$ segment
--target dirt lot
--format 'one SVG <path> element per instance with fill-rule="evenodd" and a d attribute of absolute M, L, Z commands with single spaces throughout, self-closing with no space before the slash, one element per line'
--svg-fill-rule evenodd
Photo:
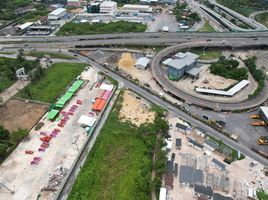
<path fill-rule="evenodd" d="M 121 58 L 118 63 L 118 67 L 121 69 L 126 69 L 133 68 L 136 61 L 135 60 L 130 53 L 123 53 L 121 56 Z"/>
<path fill-rule="evenodd" d="M 18 129 L 19 128 L 31 129 L 38 119 L 45 113 L 49 106 L 47 105 L 36 103 L 27 102 L 20 100 L 15 99 L 11 99 L 5 103 L 1 108 L 0 106 L 0 122 L 4 127 L 10 131 L 13 131 Z"/>
<path fill-rule="evenodd" d="M 153 122 L 153 121 L 155 117 L 155 113 L 150 111 L 149 110 L 150 106 L 148 103 L 141 99 L 137 99 L 136 97 L 138 97 L 134 93 L 129 91 L 125 91 L 123 95 L 123 100 L 122 107 L 120 111 L 120 115 L 119 115 L 122 121 L 129 121 L 137 126 L 141 125 L 142 123 L 149 122 L 147 123 Z"/>

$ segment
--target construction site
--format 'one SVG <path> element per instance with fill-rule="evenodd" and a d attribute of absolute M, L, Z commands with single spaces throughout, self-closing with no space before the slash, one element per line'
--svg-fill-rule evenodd
<path fill-rule="evenodd" d="M 192 127 L 187 123 L 178 118 L 169 118 L 170 129 L 169 133 L 170 137 L 166 139 L 168 156 L 167 167 L 165 176 L 163 180 L 166 192 L 167 200 L 183 199 L 187 200 L 202 199 L 224 200 L 239 199 L 257 199 L 256 190 L 260 188 L 268 188 L 268 169 L 264 166 L 248 157 L 244 157 L 239 151 L 236 151 L 236 159 L 231 160 L 230 154 L 234 154 L 234 150 L 226 145 L 220 144 L 215 139 L 210 137 L 205 133 L 197 128 Z"/>
<path fill-rule="evenodd" d="M 30 132 L 27 140 L 22 141 L 17 147 L 3 163 L 0 167 L 1 178 L 0 182 L 2 186 L 0 190 L 0 199 L 10 200 L 33 199 L 39 199 L 44 200 L 53 199 L 64 181 L 70 170 L 76 162 L 78 156 L 83 149 L 85 144 L 91 137 L 93 131 L 97 125 L 116 88 L 102 75 L 92 67 L 87 67 L 77 79 L 73 81 L 58 100 L 50 107 L 48 112 L 42 116 L 36 125 L 40 128 L 34 127 Z"/>

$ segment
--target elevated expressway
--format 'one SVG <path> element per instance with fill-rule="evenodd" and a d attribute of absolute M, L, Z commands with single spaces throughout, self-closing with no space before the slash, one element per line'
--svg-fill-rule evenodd
<path fill-rule="evenodd" d="M 268 99 L 268 85 L 265 79 L 265 86 L 261 92 L 257 97 L 253 98 L 243 101 L 234 103 L 222 102 L 217 102 L 210 100 L 200 98 L 187 93 L 181 90 L 170 83 L 166 76 L 163 72 L 161 68 L 161 61 L 169 55 L 174 54 L 179 51 L 183 49 L 198 47 L 214 47 L 235 49 L 250 48 L 255 48 L 259 46 L 254 43 L 249 41 L 247 44 L 231 43 L 211 43 L 203 42 L 187 43 L 169 47 L 164 49 L 157 54 L 153 59 L 151 64 L 153 76 L 157 83 L 162 87 L 165 92 L 169 93 L 178 98 L 183 100 L 188 103 L 196 105 L 215 110 L 226 111 L 243 110 L 252 108 L 258 106 Z M 262 45 L 268 47 L 268 40 Z"/>
<path fill-rule="evenodd" d="M 167 33 L 153 33 L 147 32 L 145 33 L 132 33 L 110 34 L 99 35 L 77 36 L 59 37 L 55 36 L 39 37 L 0 37 L 0 45 L 4 47 L 15 48 L 55 48 L 53 49 L 62 48 L 66 48 L 64 49 L 79 47 L 79 48 L 84 47 L 110 46 L 114 45 L 127 46 L 145 45 L 150 46 L 167 46 L 174 45 L 191 41 L 205 41 L 209 39 L 213 42 L 225 40 L 225 41 L 229 41 L 246 42 L 253 39 L 258 38 L 258 41 L 253 41 L 256 43 L 260 43 L 263 41 L 268 40 L 268 32 L 247 32 L 231 33 L 227 32 L 205 33 L 189 32 Z"/>
<path fill-rule="evenodd" d="M 259 23 L 254 20 L 244 16 L 224 6 L 220 4 L 215 2 L 216 1 L 211 1 L 212 5 L 213 4 L 222 10 L 226 12 L 232 16 L 238 19 L 246 24 L 247 24 L 252 27 L 256 30 L 267 30 L 267 28 L 263 25 Z"/>

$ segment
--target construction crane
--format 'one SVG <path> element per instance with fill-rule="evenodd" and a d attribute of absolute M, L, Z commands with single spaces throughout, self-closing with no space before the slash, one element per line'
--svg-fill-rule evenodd
<path fill-rule="evenodd" d="M 260 117 L 260 115 L 256 114 L 250 115 L 250 118 L 253 119 L 259 119 Z"/>
<path fill-rule="evenodd" d="M 256 122 L 251 122 L 251 125 L 254 126 L 265 126 L 266 125 L 264 121 L 254 121 Z"/>
<path fill-rule="evenodd" d="M 259 138 L 257 142 L 259 145 L 268 145 L 268 136 L 263 136 L 259 137 Z"/>

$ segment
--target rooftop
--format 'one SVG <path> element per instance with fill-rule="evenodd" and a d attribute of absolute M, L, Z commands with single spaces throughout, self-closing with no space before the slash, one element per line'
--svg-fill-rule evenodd
<path fill-rule="evenodd" d="M 212 161 L 214 164 L 221 168 L 221 170 L 225 170 L 225 164 L 224 164 L 218 160 L 214 158 L 213 157 Z"/>
<path fill-rule="evenodd" d="M 201 69 L 199 68 L 193 67 L 186 71 L 187 75 L 188 74 L 195 77 L 198 76 L 199 72 L 200 74 Z"/>
<path fill-rule="evenodd" d="M 181 147 L 182 143 L 181 139 L 180 138 L 176 138 L 176 145 L 177 147 Z"/>
<path fill-rule="evenodd" d="M 169 61 L 170 62 L 174 60 L 171 58 L 169 58 L 167 59 L 161 62 L 163 63 L 161 64 L 168 65 Z"/>
<path fill-rule="evenodd" d="M 100 4 L 102 7 L 112 7 L 116 5 L 117 5 L 117 3 L 113 1 L 105 1 Z"/>
<path fill-rule="evenodd" d="M 180 167 L 179 182 L 184 183 L 189 183 L 187 184 L 193 185 L 197 183 L 203 183 L 203 171 L 199 169 L 195 169 L 191 167 L 182 165 Z"/>
<path fill-rule="evenodd" d="M 142 57 L 138 59 L 135 65 L 143 65 L 141 66 L 146 67 L 149 63 L 150 61 L 151 60 L 145 57 Z"/>
<path fill-rule="evenodd" d="M 215 149 L 217 149 L 219 145 L 215 142 L 211 140 L 206 140 L 205 143 L 206 144 L 211 147 Z"/>
<path fill-rule="evenodd" d="M 211 196 L 209 197 L 213 196 L 213 189 L 211 187 L 207 187 L 200 185 L 195 184 L 194 187 L 194 191 L 197 193 L 202 194 L 206 196 Z"/>
<path fill-rule="evenodd" d="M 168 66 L 172 67 L 176 69 L 180 69 L 179 70 L 185 67 L 194 63 L 199 56 L 190 52 L 182 53 L 181 52 L 174 55 L 179 59 L 174 59 L 174 60 L 168 63 Z"/>
<path fill-rule="evenodd" d="M 232 96 L 238 92 L 243 88 L 249 84 L 250 82 L 247 80 L 242 80 L 230 89 L 227 91 L 214 89 L 200 88 L 195 88 L 196 92 L 204 93 L 209 94 L 219 95 L 228 96 Z"/>
<path fill-rule="evenodd" d="M 218 193 L 214 193 L 213 196 L 213 200 L 233 200 L 233 198 L 224 196 Z"/>
<path fill-rule="evenodd" d="M 66 11 L 66 9 L 64 8 L 59 8 L 55 10 L 48 14 L 51 15 L 57 15 L 61 14 L 61 13 Z"/>

